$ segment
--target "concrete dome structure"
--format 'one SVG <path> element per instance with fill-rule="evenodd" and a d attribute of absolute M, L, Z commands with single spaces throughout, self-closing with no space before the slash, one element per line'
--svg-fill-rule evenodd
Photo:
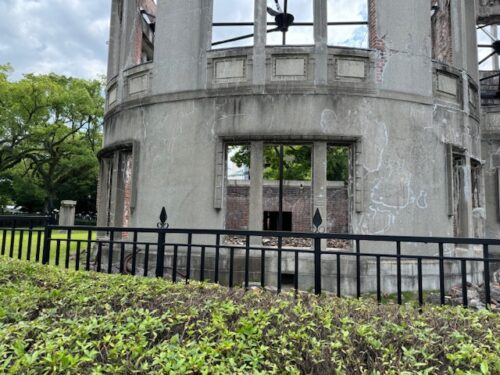
<path fill-rule="evenodd" d="M 160 0 L 158 6 L 151 0 L 113 0 L 108 72 L 107 101 L 98 206 L 100 225 L 125 226 L 154 226 L 161 207 L 166 205 L 171 227 L 263 229 L 276 208 L 276 198 L 266 197 L 265 162 L 267 145 L 307 145 L 311 156 L 309 180 L 285 182 L 284 210 L 293 214 L 291 229 L 307 230 L 307 224 L 295 224 L 295 217 L 304 216 L 309 223 L 317 208 L 328 221 L 323 230 L 335 231 L 335 221 L 343 221 L 342 230 L 352 233 L 457 236 L 482 235 L 474 232 L 473 209 L 481 208 L 484 197 L 481 179 L 477 50 L 475 34 L 476 16 L 475 3 L 467 0 L 399 1 L 365 0 L 354 19 L 342 19 L 342 1 L 333 0 L 294 1 L 288 0 L 297 22 L 289 27 L 290 36 L 296 27 L 308 28 L 309 45 L 275 45 L 276 36 L 266 31 L 276 27 L 266 10 L 276 2 L 256 0 L 244 17 L 249 23 L 237 26 L 231 37 L 253 33 L 241 47 L 218 45 L 213 38 L 219 27 L 213 17 L 218 0 Z M 250 155 L 249 180 L 235 182 L 228 178 L 228 146 L 245 146 Z M 348 156 L 348 177 L 341 184 L 328 180 L 328 151 L 335 146 L 344 147 Z M 336 29 L 350 25 L 367 33 L 364 49 L 334 45 Z M 244 217 L 229 226 L 232 202 Z M 295 212 L 297 188 L 308 197 L 300 202 L 300 215 Z M 343 186 L 341 204 L 335 205 L 335 194 L 328 191 Z M 298 3 L 308 8 L 309 19 L 303 22 Z M 227 187 L 246 187 L 239 200 L 230 200 L 239 194 Z M 232 10 L 245 3 L 246 10 L 250 1 L 232 3 Z"/>

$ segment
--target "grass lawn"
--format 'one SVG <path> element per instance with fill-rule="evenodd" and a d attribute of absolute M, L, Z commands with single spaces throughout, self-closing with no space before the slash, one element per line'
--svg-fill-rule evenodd
<path fill-rule="evenodd" d="M 35 228 L 32 233 L 31 238 L 28 229 L 16 229 L 13 236 L 11 230 L 6 230 L 0 229 L 0 254 L 17 259 L 29 260 L 35 262 L 37 257 L 37 251 L 39 254 L 39 262 L 41 262 L 44 239 L 44 235 L 43 228 Z M 53 230 L 51 236 L 50 259 L 48 264 L 56 265 L 56 263 L 61 267 L 65 267 L 67 263 L 70 268 L 75 268 L 75 256 L 79 240 L 81 242 L 80 246 L 82 254 L 87 247 L 88 231 L 71 231 L 71 241 L 69 244 L 69 256 L 66 262 L 68 245 L 67 240 L 69 234 L 65 231 L 61 231 Z M 93 231 L 90 239 L 95 240 L 97 234 Z M 59 256 L 56 255 L 59 251 Z"/>
<path fill-rule="evenodd" d="M 246 374 L 253 373 L 308 374 L 500 374 L 500 315 L 486 311 L 474 311 L 459 307 L 378 305 L 370 299 L 338 298 L 325 295 L 318 297 L 308 293 L 271 293 L 259 289 L 246 292 L 198 282 L 176 284 L 160 279 L 68 271 L 58 268 L 0 257 L 0 374 Z"/>

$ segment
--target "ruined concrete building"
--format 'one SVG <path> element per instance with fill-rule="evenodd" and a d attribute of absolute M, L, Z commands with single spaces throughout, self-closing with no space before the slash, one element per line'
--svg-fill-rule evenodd
<path fill-rule="evenodd" d="M 476 28 L 478 13 L 486 23 L 497 14 L 497 1 L 473 0 L 288 0 L 286 6 L 282 0 L 158 0 L 112 0 L 112 7 L 104 146 L 102 152 L 97 224 L 115 226 L 154 226 L 162 205 L 167 207 L 170 227 L 249 229 L 254 230 L 277 229 L 310 232 L 313 213 L 318 209 L 324 219 L 322 231 L 373 234 L 484 237 L 485 203 L 497 197 L 496 189 L 485 198 L 481 149 L 481 116 Z M 278 165 L 283 163 L 283 195 L 280 203 Z M 491 219 L 500 230 L 498 208 Z M 500 140 L 491 159 L 495 161 L 500 149 Z"/>

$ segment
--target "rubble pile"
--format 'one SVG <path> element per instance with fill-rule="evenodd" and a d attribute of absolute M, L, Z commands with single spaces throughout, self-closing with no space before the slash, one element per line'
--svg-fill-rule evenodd
<path fill-rule="evenodd" d="M 475 284 L 467 282 L 466 286 L 467 290 L 467 303 L 468 307 L 480 310 L 485 309 L 487 301 L 486 302 L 485 287 L 484 283 Z M 489 303 L 492 311 L 500 313 L 500 269 L 493 274 L 493 282 L 490 283 L 490 299 Z M 445 304 L 450 305 L 463 305 L 463 291 L 462 284 L 457 284 L 450 288 L 445 297 Z M 428 302 L 433 303 L 440 303 L 439 293 L 432 293 L 428 298 Z"/>

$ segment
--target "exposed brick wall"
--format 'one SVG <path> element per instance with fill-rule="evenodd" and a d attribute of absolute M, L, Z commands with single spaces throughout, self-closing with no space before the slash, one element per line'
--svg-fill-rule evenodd
<path fill-rule="evenodd" d="M 375 67 L 376 81 L 381 83 L 383 76 L 383 72 L 385 67 L 386 61 L 386 57 L 385 42 L 383 38 L 379 37 L 377 29 L 377 21 L 376 0 L 368 0 L 368 11 L 369 33 L 369 47 L 375 49 L 379 51 L 379 55 Z"/>
<path fill-rule="evenodd" d="M 226 200 L 226 229 L 243 230 L 248 229 L 249 217 L 249 186 L 230 185 L 227 187 Z"/>
<path fill-rule="evenodd" d="M 293 186 L 284 186 L 283 211 L 292 212 L 292 230 L 309 232 L 312 228 L 312 190 L 310 185 L 301 187 Z M 248 229 L 249 207 L 250 203 L 249 194 L 250 190 L 249 185 L 236 185 L 227 185 L 226 196 L 226 229 Z M 348 233 L 348 192 L 347 187 L 341 186 L 336 186 L 327 188 L 327 232 L 344 233 Z M 265 185 L 263 188 L 263 211 L 278 211 L 279 207 L 279 187 L 275 185 Z"/>
<path fill-rule="evenodd" d="M 292 231 L 301 232 L 307 232 L 311 231 L 312 225 L 312 217 L 311 213 L 312 209 L 312 197 L 311 186 L 284 186 L 283 193 L 283 211 L 292 212 Z M 279 186 L 264 186 L 263 191 L 263 211 L 279 211 Z"/>
<path fill-rule="evenodd" d="M 439 9 L 431 19 L 432 35 L 432 57 L 433 59 L 446 64 L 452 64 L 453 59 L 452 40 L 451 17 L 450 0 L 431 0 L 431 5 L 438 5 Z"/>

